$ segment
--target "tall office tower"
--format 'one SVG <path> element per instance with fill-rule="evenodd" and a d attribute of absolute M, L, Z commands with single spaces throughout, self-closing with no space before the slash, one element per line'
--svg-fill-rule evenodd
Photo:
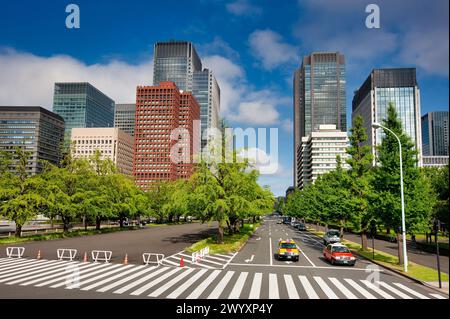
<path fill-rule="evenodd" d="M 134 137 L 135 120 L 136 104 L 116 104 L 115 107 L 114 123 L 114 127 L 118 128 Z"/>
<path fill-rule="evenodd" d="M 422 152 L 423 156 L 449 156 L 449 111 L 435 111 L 424 114 L 421 119 L 422 137 Z"/>
<path fill-rule="evenodd" d="M 66 126 L 65 137 L 65 147 L 69 146 L 70 140 L 71 129 L 77 127 L 81 128 L 90 127 L 114 127 L 114 114 L 115 102 L 100 91 L 88 83 L 84 82 L 78 83 L 55 83 L 54 92 L 53 112 L 57 113 L 64 118 Z"/>
<path fill-rule="evenodd" d="M 341 156 L 341 164 L 344 169 L 348 169 L 349 165 L 345 162 L 349 155 L 345 152 L 348 145 L 348 140 L 347 133 L 337 129 L 335 125 L 319 125 L 319 128 L 306 136 L 302 137 L 301 152 L 299 152 L 299 165 L 298 170 L 299 174 L 299 178 L 297 182 L 298 188 L 302 189 L 307 185 L 315 182 L 318 176 L 329 172 L 337 168 L 337 156 Z"/>
<path fill-rule="evenodd" d="M 35 174 L 41 172 L 43 168 L 42 161 L 46 161 L 52 164 L 59 165 L 62 158 L 61 148 L 64 137 L 64 119 L 58 115 L 41 107 L 29 106 L 18 107 L 0 106 L 0 151 L 5 151 L 14 153 L 16 145 L 31 153 L 30 159 L 28 163 L 27 172 L 30 174 Z"/>
<path fill-rule="evenodd" d="M 71 140 L 73 145 L 72 152 L 72 156 L 75 158 L 88 158 L 95 154 L 96 150 L 100 151 L 101 159 L 110 159 L 116 166 L 119 173 L 130 176 L 132 175 L 133 149 L 134 140 L 132 136 L 118 128 L 72 128 Z"/>
<path fill-rule="evenodd" d="M 382 129 L 374 129 L 371 124 L 375 122 L 381 123 L 387 116 L 387 109 L 390 102 L 394 103 L 404 130 L 411 138 L 418 153 L 417 163 L 420 167 L 422 163 L 421 147 L 422 149 L 421 134 L 420 97 L 420 92 L 416 78 L 416 68 L 394 68 L 392 69 L 374 69 L 359 89 L 355 92 L 352 103 L 352 120 L 358 115 L 363 116 L 364 124 L 368 137 L 366 144 L 372 146 L 372 153 L 376 156 L 376 150 L 375 146 L 380 144 L 384 134 Z M 373 166 L 377 163 L 374 155 L 374 159 Z"/>
<path fill-rule="evenodd" d="M 162 82 L 156 86 L 137 86 L 135 141 L 133 168 L 133 173 L 137 186 L 143 189 L 149 189 L 153 183 L 166 180 L 175 180 L 179 178 L 187 178 L 191 175 L 193 167 L 193 159 L 199 148 L 199 136 L 194 121 L 200 119 L 200 107 L 191 93 L 180 91 L 174 82 Z"/>
<path fill-rule="evenodd" d="M 169 41 L 155 43 L 154 54 L 154 64 L 153 85 L 158 85 L 163 81 L 173 81 L 181 91 L 191 91 L 200 106 L 202 139 L 202 146 L 206 146 L 207 140 L 202 138 L 206 128 L 217 128 L 219 124 L 220 98 L 220 88 L 211 70 L 206 69 L 202 69 L 202 63 L 192 43 L 184 41 Z"/>
<path fill-rule="evenodd" d="M 345 91 L 346 81 L 344 56 L 338 52 L 314 52 L 311 55 L 304 57 L 300 69 L 295 71 L 293 84 L 294 88 L 294 94 L 293 98 L 294 102 L 294 185 L 297 186 L 298 176 L 299 153 L 301 149 L 302 138 L 319 129 L 319 125 L 335 125 L 338 130 L 345 132 L 347 131 L 346 115 L 346 95 Z"/>

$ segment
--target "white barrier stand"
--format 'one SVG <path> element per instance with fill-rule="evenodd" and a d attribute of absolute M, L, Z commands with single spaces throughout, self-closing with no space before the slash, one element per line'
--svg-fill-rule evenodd
<path fill-rule="evenodd" d="M 7 256 L 8 258 L 12 258 L 17 257 L 15 258 L 20 258 L 23 256 L 25 249 L 24 247 L 7 247 L 6 250 Z"/>
<path fill-rule="evenodd" d="M 192 257 L 192 263 L 197 263 L 201 260 L 206 256 L 209 255 L 209 246 L 207 246 L 199 251 L 192 253 L 191 259 Z"/>
<path fill-rule="evenodd" d="M 164 254 L 150 253 L 143 253 L 143 256 L 142 254 L 144 264 L 148 265 L 149 264 L 155 264 L 160 265 L 162 261 L 164 258 Z M 153 257 L 155 258 L 152 258 Z"/>
<path fill-rule="evenodd" d="M 76 256 L 77 252 L 77 250 L 75 249 L 70 249 L 60 248 L 62 249 L 57 249 L 57 255 L 59 260 L 67 259 L 71 261 L 73 261 Z"/>
<path fill-rule="evenodd" d="M 91 251 L 92 259 L 94 262 L 103 261 L 108 264 L 110 260 L 112 255 L 112 251 L 106 251 L 96 250 Z"/>

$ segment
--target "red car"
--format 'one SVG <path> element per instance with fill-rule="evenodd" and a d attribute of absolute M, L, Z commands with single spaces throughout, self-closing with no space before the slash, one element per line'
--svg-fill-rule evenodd
<path fill-rule="evenodd" d="M 336 243 L 334 244 L 330 244 L 326 246 L 323 250 L 323 255 L 325 259 L 329 261 L 332 265 L 339 264 L 345 265 L 354 266 L 356 262 L 356 259 L 350 251 L 346 246 L 340 243 Z"/>

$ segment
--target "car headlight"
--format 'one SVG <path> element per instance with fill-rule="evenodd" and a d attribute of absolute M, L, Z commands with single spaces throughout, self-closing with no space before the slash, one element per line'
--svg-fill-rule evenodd
<path fill-rule="evenodd" d="M 356 259 L 355 257 L 350 257 L 350 261 L 351 259 L 352 261 Z"/>

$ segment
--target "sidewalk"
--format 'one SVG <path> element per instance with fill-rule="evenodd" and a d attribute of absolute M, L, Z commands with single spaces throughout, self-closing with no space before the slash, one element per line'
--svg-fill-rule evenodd
<path fill-rule="evenodd" d="M 409 260 L 413 262 L 433 269 L 437 269 L 437 259 L 436 254 L 432 254 L 427 252 L 422 251 L 410 246 L 407 240 L 407 246 L 408 256 Z M 385 252 L 392 255 L 398 256 L 397 243 L 393 243 L 382 240 L 374 239 L 375 249 Z M 440 256 L 440 267 L 442 272 L 449 274 L 449 257 L 445 256 Z M 344 239 L 352 241 L 356 243 L 360 243 L 362 238 L 358 235 L 352 233 L 344 232 Z M 368 245 L 371 249 L 372 245 L 372 239 L 368 239 Z M 317 229 L 317 225 L 313 224 L 307 224 L 311 227 Z M 325 227 L 319 226 L 319 231 L 325 231 Z"/>

